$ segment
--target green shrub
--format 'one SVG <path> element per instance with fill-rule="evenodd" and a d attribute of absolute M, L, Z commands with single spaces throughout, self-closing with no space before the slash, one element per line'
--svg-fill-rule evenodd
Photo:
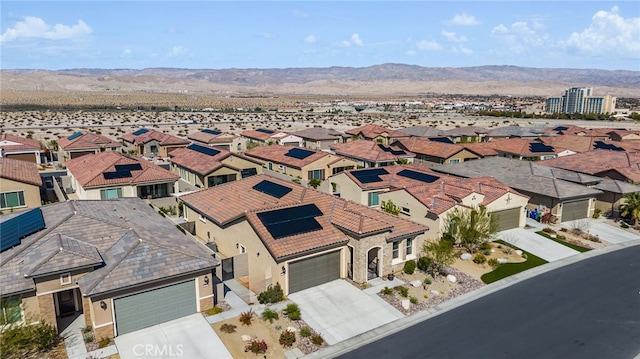
<path fill-rule="evenodd" d="M 301 315 L 300 310 L 297 304 L 293 303 L 289 303 L 283 312 L 292 320 L 299 320 L 301 319 Z"/>
<path fill-rule="evenodd" d="M 262 316 L 263 320 L 267 320 L 271 323 L 273 323 L 274 320 L 278 320 L 279 318 L 279 314 L 275 311 L 269 308 L 267 308 L 263 311 Z"/>
<path fill-rule="evenodd" d="M 492 267 L 494 269 L 500 266 L 500 265 L 499 261 L 495 258 L 492 258 L 487 261 L 488 265 Z"/>
<path fill-rule="evenodd" d="M 414 296 L 410 297 L 410 302 L 413 304 L 417 304 L 418 302 L 418 298 Z"/>
<path fill-rule="evenodd" d="M 260 304 L 276 303 L 284 300 L 284 294 L 282 289 L 279 283 L 276 283 L 276 285 L 267 287 L 269 288 L 266 291 L 262 292 L 258 295 L 258 300 Z"/>
<path fill-rule="evenodd" d="M 416 268 L 416 262 L 413 260 L 409 260 L 404 263 L 404 267 L 403 270 L 405 273 L 410 275 L 414 273 Z"/>
<path fill-rule="evenodd" d="M 250 326 L 252 324 L 252 320 L 254 313 L 251 308 L 250 310 L 245 312 L 241 313 L 239 317 L 239 321 L 244 325 Z"/>
<path fill-rule="evenodd" d="M 621 228 L 627 229 L 628 227 L 629 229 L 629 225 L 624 222 L 621 222 Z"/>
<path fill-rule="evenodd" d="M 60 339 L 55 328 L 51 325 L 43 321 L 41 321 L 33 325 L 19 325 L 11 326 L 2 333 L 0 343 L 0 351 L 2 357 L 23 357 L 31 355 L 35 353 L 42 353 L 52 348 L 58 343 Z"/>
<path fill-rule="evenodd" d="M 389 287 L 385 286 L 380 292 L 381 294 L 386 295 L 391 295 L 393 293 L 393 289 Z"/>
<path fill-rule="evenodd" d="M 316 345 L 322 345 L 324 342 L 324 340 L 320 333 L 314 333 L 311 338 L 311 342 Z"/>
<path fill-rule="evenodd" d="M 431 258 L 427 257 L 420 257 L 418 260 L 417 265 L 418 269 L 419 269 L 424 272 L 427 272 L 432 262 Z"/>
<path fill-rule="evenodd" d="M 296 340 L 296 337 L 295 332 L 286 330 L 280 334 L 279 343 L 285 347 L 292 347 Z"/>
<path fill-rule="evenodd" d="M 598 208 L 597 207 L 594 211 L 593 216 L 593 218 L 599 218 L 602 212 L 602 210 Z"/>
<path fill-rule="evenodd" d="M 220 330 L 225 333 L 232 333 L 236 332 L 237 325 L 226 323 L 221 325 Z"/>
<path fill-rule="evenodd" d="M 86 326 L 82 328 L 82 333 L 84 334 L 88 333 L 92 331 L 92 327 L 90 326 Z"/>
<path fill-rule="evenodd" d="M 481 253 L 486 256 L 490 256 L 492 253 L 493 252 L 489 249 L 485 250 Z"/>
<path fill-rule="evenodd" d="M 94 341 L 95 339 L 95 337 L 91 334 L 89 334 L 84 337 L 84 342 L 86 343 L 90 343 Z"/>
<path fill-rule="evenodd" d="M 300 333 L 301 337 L 305 338 L 311 336 L 312 332 L 310 328 L 307 326 L 304 327 L 300 329 Z"/>
<path fill-rule="evenodd" d="M 485 255 L 478 253 L 473 258 L 473 262 L 477 264 L 482 264 L 486 262 L 487 260 L 485 256 Z"/>
<path fill-rule="evenodd" d="M 424 282 L 423 280 L 424 284 L 428 285 L 432 284 L 432 279 L 429 277 L 425 277 Z"/>
<path fill-rule="evenodd" d="M 403 297 L 408 297 L 408 288 L 403 286 L 397 286 L 393 288 Z"/>
<path fill-rule="evenodd" d="M 183 234 L 186 234 L 186 230 L 180 225 L 176 225 L 176 228 L 180 230 Z"/>
<path fill-rule="evenodd" d="M 111 345 L 111 340 L 107 337 L 101 337 L 98 343 L 98 347 L 101 349 L 107 347 L 110 343 Z"/>
<path fill-rule="evenodd" d="M 489 252 L 492 248 L 491 243 L 486 241 L 483 241 L 479 246 L 479 250 L 484 251 L 489 250 Z"/>
<path fill-rule="evenodd" d="M 209 309 L 205 310 L 205 314 L 209 316 L 218 314 L 224 312 L 224 309 L 223 309 L 219 307 L 215 306 Z"/>
<path fill-rule="evenodd" d="M 263 354 L 267 352 L 268 348 L 268 347 L 267 343 L 263 340 L 259 340 L 255 339 L 245 346 L 245 352 L 251 352 L 257 355 L 258 354 Z"/>

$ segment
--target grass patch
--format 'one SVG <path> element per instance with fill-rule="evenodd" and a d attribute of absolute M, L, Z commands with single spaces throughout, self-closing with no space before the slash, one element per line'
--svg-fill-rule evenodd
<path fill-rule="evenodd" d="M 481 276 L 481 280 L 486 284 L 494 282 L 512 275 L 522 272 L 534 267 L 548 263 L 547 261 L 530 253 L 523 251 L 523 254 L 526 254 L 526 261 L 518 263 L 506 263 L 501 265 L 496 269 Z M 496 243 L 518 249 L 501 240 L 497 240 Z"/>
<path fill-rule="evenodd" d="M 223 309 L 219 307 L 215 306 L 209 309 L 205 310 L 205 314 L 209 316 L 217 314 L 224 312 L 224 309 Z"/>
<path fill-rule="evenodd" d="M 536 232 L 536 233 L 553 241 L 580 252 L 586 252 L 591 250 L 591 249 L 570 243 L 557 238 L 552 238 L 551 236 L 544 232 L 540 231 Z"/>

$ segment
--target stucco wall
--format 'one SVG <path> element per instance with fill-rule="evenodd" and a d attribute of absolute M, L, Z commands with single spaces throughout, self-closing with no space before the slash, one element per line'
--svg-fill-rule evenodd
<path fill-rule="evenodd" d="M 39 207 L 41 205 L 41 201 L 39 187 L 32 185 L 19 182 L 2 178 L 4 179 L 0 179 L 0 192 L 6 192 L 23 191 L 24 195 L 25 207 L 13 207 L 13 211 L 17 211 L 26 209 Z M 8 213 L 12 211 L 12 209 L 2 209 L 1 211 L 4 213 Z"/>

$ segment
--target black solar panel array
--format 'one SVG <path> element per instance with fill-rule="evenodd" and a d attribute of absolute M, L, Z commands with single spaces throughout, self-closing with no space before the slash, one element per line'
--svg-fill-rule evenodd
<path fill-rule="evenodd" d="M 132 133 L 134 136 L 138 136 L 140 135 L 148 132 L 148 129 L 141 128 L 143 129 L 140 129 Z"/>
<path fill-rule="evenodd" d="M 46 228 L 46 227 L 42 212 L 40 208 L 35 208 L 30 210 L 22 212 L 9 220 L 2 222 L 0 233 L 0 252 L 20 244 L 22 238 Z"/>
<path fill-rule="evenodd" d="M 564 131 L 568 130 L 568 127 L 563 126 L 559 126 L 553 129 L 555 131 Z"/>
<path fill-rule="evenodd" d="M 73 140 L 83 135 L 83 133 L 81 132 L 75 132 L 75 133 L 67 137 L 68 140 Z"/>
<path fill-rule="evenodd" d="M 221 152 L 220 151 L 216 149 L 209 147 L 195 144 L 191 144 L 186 148 L 209 156 L 214 156 Z"/>
<path fill-rule="evenodd" d="M 285 155 L 286 156 L 298 159 L 304 159 L 314 154 L 315 152 L 308 150 L 300 148 L 294 147 L 289 150 Z"/>
<path fill-rule="evenodd" d="M 142 170 L 142 168 L 141 164 L 137 163 L 133 163 L 135 164 L 116 164 L 115 167 L 116 171 L 127 171 Z"/>
<path fill-rule="evenodd" d="M 132 175 L 130 171 L 115 171 L 113 172 L 104 172 L 103 175 L 104 179 L 111 180 L 109 179 L 114 179 L 127 178 L 132 177 Z"/>
<path fill-rule="evenodd" d="M 208 129 L 203 129 L 202 132 L 205 133 L 215 135 L 220 135 L 222 132 L 216 130 Z"/>
<path fill-rule="evenodd" d="M 262 128 L 258 128 L 257 130 L 256 128 L 256 131 L 268 134 L 272 134 L 275 132 L 272 130 L 270 130 Z"/>
<path fill-rule="evenodd" d="M 436 181 L 440 177 L 432 175 L 406 169 L 399 172 L 398 173 L 399 176 L 401 176 L 412 179 L 427 183 L 431 183 Z"/>
<path fill-rule="evenodd" d="M 276 198 L 281 198 L 285 195 L 292 191 L 292 188 L 288 187 L 266 180 L 263 180 L 252 187 L 255 190 L 269 195 Z"/>
<path fill-rule="evenodd" d="M 390 154 L 397 155 L 402 155 L 406 154 L 406 152 L 402 150 L 395 150 L 390 147 L 386 146 L 382 144 L 378 144 L 378 147 L 382 149 L 385 152 L 392 153 Z"/>
<path fill-rule="evenodd" d="M 532 144 L 531 142 L 529 147 L 531 152 L 537 153 L 540 152 L 554 152 L 554 148 L 551 146 L 545 145 L 544 143 L 534 142 Z"/>
<path fill-rule="evenodd" d="M 364 184 L 369 183 L 377 182 L 381 182 L 383 180 L 378 176 L 390 173 L 382 168 L 371 168 L 373 169 L 368 169 L 352 171 L 351 174 L 360 182 Z"/>
<path fill-rule="evenodd" d="M 299 234 L 306 233 L 322 229 L 322 225 L 314 218 L 323 214 L 315 204 L 308 204 L 295 207 L 276 210 L 257 214 L 258 217 L 274 239 L 279 239 Z"/>
<path fill-rule="evenodd" d="M 614 144 L 605 143 L 602 141 L 596 141 L 594 144 L 594 148 L 597 149 L 604 149 L 616 151 L 625 151 L 625 149 L 624 148 L 613 145 Z"/>

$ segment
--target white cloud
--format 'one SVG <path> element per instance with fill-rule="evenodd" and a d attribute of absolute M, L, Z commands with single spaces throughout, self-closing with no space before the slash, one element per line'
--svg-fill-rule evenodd
<path fill-rule="evenodd" d="M 72 26 L 61 24 L 50 25 L 40 18 L 31 16 L 26 16 L 23 21 L 17 22 L 13 28 L 8 28 L 0 37 L 0 42 L 6 42 L 26 38 L 40 38 L 54 40 L 71 39 L 88 36 L 93 30 L 83 20 L 78 20 L 77 24 Z"/>
<path fill-rule="evenodd" d="M 417 41 L 416 45 L 419 50 L 428 51 L 438 51 L 442 49 L 442 48 L 436 41 L 422 40 L 418 42 Z"/>
<path fill-rule="evenodd" d="M 132 54 L 132 53 L 131 49 L 127 48 L 128 49 L 123 50 L 119 57 L 122 58 L 129 58 Z"/>
<path fill-rule="evenodd" d="M 473 52 L 472 50 L 467 48 L 462 45 L 457 45 L 459 46 L 455 46 L 452 48 L 453 52 L 458 53 L 460 53 L 464 55 L 469 55 L 473 54 Z"/>
<path fill-rule="evenodd" d="M 308 36 L 304 38 L 304 42 L 309 43 L 313 43 L 317 42 L 317 38 L 313 35 L 308 35 Z"/>
<path fill-rule="evenodd" d="M 621 56 L 640 59 L 640 17 L 626 19 L 618 13 L 619 9 L 614 6 L 610 12 L 604 11 L 599 11 L 592 17 L 590 26 L 581 32 L 573 32 L 563 44 L 570 50 L 574 50 L 583 53 L 593 55 L 610 55 L 615 54 Z"/>
<path fill-rule="evenodd" d="M 171 53 L 167 54 L 167 57 L 178 57 L 183 56 L 189 54 L 189 50 L 188 49 L 181 46 L 174 46 L 170 52 Z"/>
<path fill-rule="evenodd" d="M 505 34 L 509 32 L 509 30 L 502 24 L 500 24 L 492 29 L 492 33 L 497 34 Z"/>
<path fill-rule="evenodd" d="M 513 46 L 512 50 L 517 51 L 521 50 L 523 45 L 531 48 L 544 46 L 548 48 L 554 46 L 553 42 L 547 34 L 539 34 L 535 29 L 536 25 L 534 23 L 533 28 L 526 22 L 522 21 L 518 21 L 507 27 L 501 24 L 492 29 L 492 34 L 500 36 L 509 44 Z"/>
<path fill-rule="evenodd" d="M 470 15 L 465 13 L 461 13 L 463 14 L 457 14 L 451 19 L 446 22 L 447 24 L 452 25 L 471 26 L 480 24 L 480 22 L 472 15 Z"/>
<path fill-rule="evenodd" d="M 363 46 L 363 42 L 359 35 L 360 34 L 354 33 L 351 37 L 351 41 L 354 45 L 359 46 Z"/>
<path fill-rule="evenodd" d="M 454 32 L 450 32 L 442 30 L 441 34 L 450 41 L 453 42 L 466 42 L 468 41 L 466 37 L 464 35 L 460 36 L 456 36 L 456 33 Z"/>

